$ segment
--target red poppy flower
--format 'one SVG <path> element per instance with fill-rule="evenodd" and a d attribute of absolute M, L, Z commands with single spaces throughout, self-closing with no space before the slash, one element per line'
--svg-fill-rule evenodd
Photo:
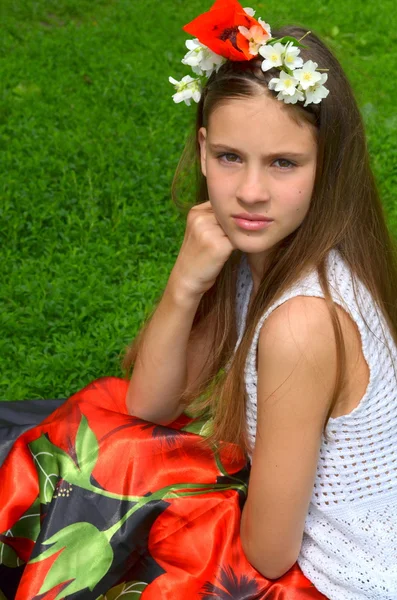
<path fill-rule="evenodd" d="M 39 563 L 33 564 L 28 563 L 25 568 L 14 600 L 25 600 L 28 598 L 35 599 L 38 595 L 41 600 L 54 600 L 57 594 L 53 595 L 54 590 L 48 592 L 49 595 L 39 596 L 41 586 L 52 566 L 62 552 L 60 549 L 58 552 Z M 63 582 L 59 588 L 58 593 L 65 586 L 66 582 Z"/>
<path fill-rule="evenodd" d="M 188 482 L 203 483 L 214 483 L 221 474 L 212 451 L 202 446 L 198 436 L 171 428 L 163 427 L 122 415 L 116 419 L 115 414 L 108 422 L 109 433 L 98 439 L 99 445 L 98 461 L 93 471 L 93 477 L 101 487 L 109 491 L 122 494 L 142 495 L 159 490 L 166 486 Z M 222 451 L 219 456 L 226 473 L 235 473 L 242 468 L 245 462 L 232 459 L 230 452 Z"/>
<path fill-rule="evenodd" d="M 108 491 L 121 494 L 142 496 L 166 486 L 185 482 L 208 483 L 214 482 L 221 475 L 213 452 L 202 445 L 200 436 L 179 430 L 190 420 L 183 415 L 174 423 L 167 427 L 159 426 L 128 415 L 125 406 L 125 396 L 129 382 L 116 378 L 110 377 L 96 380 L 73 396 L 53 414 L 52 420 L 47 426 L 48 437 L 52 443 L 66 452 L 76 461 L 76 439 L 83 415 L 87 420 L 88 426 L 95 436 L 98 446 L 98 456 L 93 469 L 92 475 L 97 484 Z M 242 453 L 240 457 L 234 457 L 232 444 L 225 444 L 220 446 L 219 457 L 224 469 L 228 473 L 236 473 L 245 465 L 245 459 Z M 87 447 L 93 442 L 88 441 Z"/>
<path fill-rule="evenodd" d="M 23 560 L 24 562 L 28 561 L 34 547 L 34 541 L 30 539 L 22 537 L 16 537 L 6 536 L 0 533 L 0 541 L 11 548 L 15 551 L 19 559 Z"/>
<path fill-rule="evenodd" d="M 161 593 L 176 600 L 201 597 L 206 582 L 215 579 L 222 565 L 228 565 L 237 552 L 238 561 L 233 560 L 233 566 L 239 563 L 238 571 L 260 580 L 258 587 L 266 589 L 270 584 L 259 575 L 247 561 L 240 546 L 239 535 L 240 520 L 241 516 L 238 493 L 233 490 L 212 492 L 198 496 L 174 498 L 170 502 L 170 506 L 160 515 L 152 526 L 149 538 L 149 553 L 166 572 L 153 581 L 145 591 L 145 597 L 149 600 L 161 597 Z"/>
<path fill-rule="evenodd" d="M 285 575 L 275 581 L 263 577 L 247 560 L 242 548 L 239 534 L 241 514 L 238 493 L 233 490 L 213 492 L 201 496 L 170 499 L 170 505 L 157 519 L 151 529 L 149 540 L 149 553 L 166 572 L 148 585 L 145 591 L 145 599 L 150 600 L 162 597 L 184 600 L 186 598 L 201 598 L 201 600 L 239 600 L 276 598 L 280 600 L 325 600 L 325 598 L 304 575 L 296 563 Z"/>
<path fill-rule="evenodd" d="M 241 61 L 250 60 L 255 57 L 249 52 L 249 41 L 239 31 L 238 27 L 243 26 L 249 29 L 254 26 L 262 27 L 257 20 L 247 14 L 237 0 L 217 0 L 209 11 L 200 15 L 195 19 L 183 27 L 183 30 L 199 39 L 200 42 L 205 45 L 217 54 L 233 61 Z"/>

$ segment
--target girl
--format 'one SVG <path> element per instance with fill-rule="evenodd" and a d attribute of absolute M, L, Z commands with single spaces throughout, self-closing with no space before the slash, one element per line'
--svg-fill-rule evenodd
<path fill-rule="evenodd" d="M 249 10 L 230 32 L 218 34 L 226 19 L 224 10 L 239 10 L 235 3 L 218 1 L 209 13 L 187 25 L 184 30 L 198 37 L 184 61 L 200 73 L 208 63 L 214 68 L 198 103 L 196 134 L 200 170 L 197 202 L 188 215 L 185 238 L 162 300 L 140 343 L 132 348 L 126 362 L 136 361 L 126 400 L 130 413 L 162 424 L 173 420 L 182 412 L 185 387 L 195 384 L 189 400 L 202 391 L 201 386 L 232 358 L 231 365 L 207 402 L 214 416 L 214 439 L 236 441 L 249 453 L 252 465 L 247 498 L 242 515 L 241 538 L 245 554 L 253 566 L 270 580 L 282 576 L 296 560 L 316 587 L 330 599 L 397 598 L 397 517 L 397 420 L 395 367 L 397 332 L 397 271 L 395 247 L 387 229 L 370 168 L 361 118 L 349 85 L 338 62 L 315 36 L 297 28 L 286 27 L 272 38 L 293 37 L 303 39 L 304 48 L 276 43 L 268 47 L 269 26 L 261 20 L 255 23 Z M 177 102 L 200 92 L 198 81 L 186 79 L 182 85 L 175 81 Z M 239 264 L 236 333 L 233 299 L 235 265 Z M 224 64 L 210 61 L 212 51 L 228 58 Z M 281 50 L 288 69 L 279 71 Z M 328 77 L 313 69 L 313 62 L 325 69 Z M 248 41 L 250 57 L 243 55 Z M 311 84 L 305 87 L 305 72 Z"/>
<path fill-rule="evenodd" d="M 397 258 L 371 173 L 360 114 L 339 63 L 315 35 L 291 26 L 276 33 L 250 9 L 244 9 L 234 0 L 217 0 L 211 10 L 184 27 L 194 37 L 183 60 L 199 76 L 176 82 L 175 101 L 198 101 L 195 137 L 187 146 L 174 181 L 175 194 L 189 164 L 199 166 L 196 204 L 189 210 L 184 240 L 160 303 L 125 356 L 125 367 L 133 371 L 129 382 L 110 378 L 98 380 L 74 396 L 43 423 L 20 437 L 2 466 L 0 489 L 3 573 L 10 577 L 12 558 L 28 562 L 23 574 L 16 561 L 11 585 L 17 598 L 105 598 L 134 593 L 134 597 L 218 599 L 391 599 L 397 597 L 396 541 L 396 392 L 394 366 L 397 355 Z M 23 472 L 23 486 L 13 487 Z M 249 469 L 248 495 L 243 506 Z"/>

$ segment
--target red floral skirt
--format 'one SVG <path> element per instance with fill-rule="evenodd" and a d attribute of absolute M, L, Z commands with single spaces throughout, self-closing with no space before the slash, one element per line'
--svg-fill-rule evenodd
<path fill-rule="evenodd" d="M 125 406 L 127 382 L 116 378 L 103 378 L 94 382 L 73 396 L 39 425 L 17 438 L 0 471 L 0 599 L 35 600 L 83 599 L 88 600 L 255 600 L 263 599 L 292 600 L 324 599 L 295 564 L 281 579 L 269 581 L 260 574 L 246 561 L 239 538 L 239 525 L 247 488 L 249 466 L 242 455 L 236 458 L 231 444 L 222 445 L 217 451 L 202 443 L 206 423 L 183 416 L 169 426 L 159 426 L 128 415 Z"/>

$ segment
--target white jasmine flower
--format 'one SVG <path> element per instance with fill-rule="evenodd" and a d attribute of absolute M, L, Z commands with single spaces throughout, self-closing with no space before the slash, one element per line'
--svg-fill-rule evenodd
<path fill-rule="evenodd" d="M 293 77 L 297 78 L 303 90 L 307 90 L 308 88 L 313 86 L 321 80 L 321 75 L 317 70 L 318 64 L 310 60 L 303 64 L 302 69 L 295 69 L 293 72 Z"/>
<path fill-rule="evenodd" d="M 295 104 L 299 101 L 303 101 L 305 98 L 304 94 L 302 90 L 296 87 L 293 95 L 287 95 L 284 91 L 280 91 L 276 98 L 283 101 L 287 104 Z"/>
<path fill-rule="evenodd" d="M 247 8 L 243 8 L 244 12 L 251 17 L 254 17 L 256 11 L 253 9 L 249 7 L 245 7 Z"/>
<path fill-rule="evenodd" d="M 259 54 L 264 57 L 265 60 L 262 63 L 261 67 L 264 72 L 274 67 L 282 66 L 283 62 L 282 55 L 285 49 L 285 46 L 279 42 L 278 42 L 273 45 L 264 45 L 259 48 Z"/>
<path fill-rule="evenodd" d="M 269 38 L 271 38 L 271 29 L 270 25 L 260 18 L 258 18 L 258 21 L 259 23 L 262 27 L 268 34 Z"/>
<path fill-rule="evenodd" d="M 251 55 L 257 56 L 260 46 L 264 44 L 270 37 L 266 31 L 259 25 L 255 25 L 249 29 L 243 26 L 238 27 L 239 31 L 243 36 L 249 40 L 249 51 Z"/>
<path fill-rule="evenodd" d="M 330 91 L 322 85 L 327 81 L 328 75 L 325 73 L 321 75 L 321 79 L 313 86 L 309 87 L 306 91 L 306 101 L 304 107 L 311 103 L 319 104 L 321 100 L 327 97 Z"/>
<path fill-rule="evenodd" d="M 300 49 L 291 42 L 288 42 L 285 47 L 285 52 L 284 50 L 283 58 L 285 66 L 291 70 L 300 68 L 303 64 L 303 59 L 297 55 L 301 54 L 300 53 Z"/>
<path fill-rule="evenodd" d="M 273 78 L 270 80 L 268 85 L 269 89 L 279 92 L 281 92 L 285 95 L 292 96 L 295 94 L 297 85 L 299 83 L 297 79 L 283 71 L 280 71 L 280 78 Z"/>
<path fill-rule="evenodd" d="M 218 70 L 225 61 L 223 57 L 213 52 L 206 46 L 200 43 L 198 39 L 186 40 L 186 46 L 189 50 L 181 61 L 183 64 L 191 66 L 194 73 L 208 77 L 211 75 L 214 70 Z"/>
<path fill-rule="evenodd" d="M 190 101 L 192 98 L 195 102 L 199 102 L 201 95 L 201 87 L 199 79 L 195 79 L 188 75 L 185 75 L 180 82 L 169 76 L 169 82 L 175 86 L 176 92 L 173 96 L 174 103 L 178 103 L 184 101 L 190 107 Z"/>

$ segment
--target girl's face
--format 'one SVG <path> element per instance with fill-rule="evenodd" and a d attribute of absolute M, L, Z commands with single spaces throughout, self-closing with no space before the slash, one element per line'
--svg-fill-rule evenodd
<path fill-rule="evenodd" d="M 314 125 L 293 120 L 287 106 L 264 93 L 260 96 L 240 99 L 230 99 L 217 105 L 209 117 L 208 127 L 199 129 L 199 138 L 202 172 L 206 178 L 210 202 L 219 223 L 234 247 L 247 253 L 250 263 L 259 276 L 265 264 L 267 251 L 299 227 L 308 211 L 313 190 L 316 168 L 317 146 Z M 235 220 L 234 216 L 242 213 L 273 219 L 269 225 L 255 230 L 244 228 L 244 224 Z"/>

